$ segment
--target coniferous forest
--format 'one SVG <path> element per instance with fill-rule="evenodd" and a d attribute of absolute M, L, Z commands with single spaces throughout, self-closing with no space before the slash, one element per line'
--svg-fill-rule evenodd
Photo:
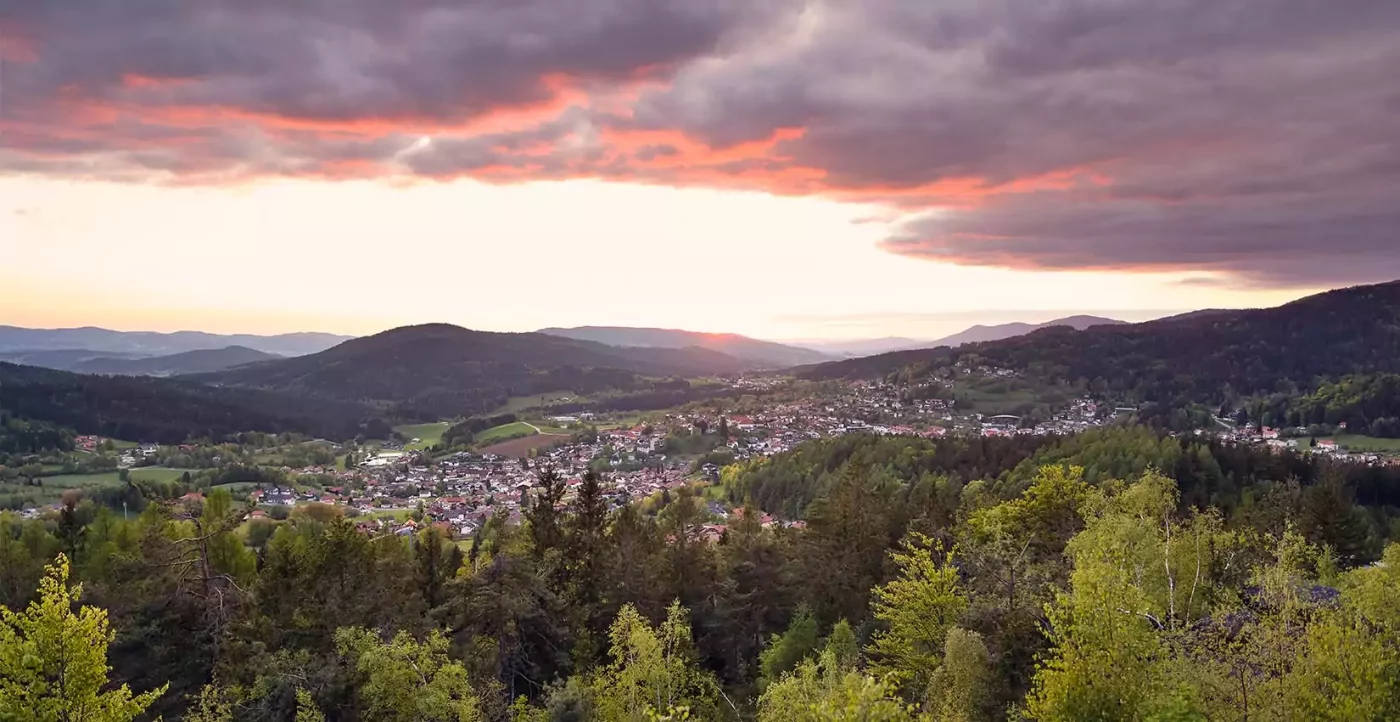
<path fill-rule="evenodd" d="M 569 481 L 543 467 L 520 524 L 495 516 L 469 539 L 449 540 L 432 526 L 413 535 L 372 535 L 328 506 L 299 507 L 287 520 L 246 522 L 247 511 L 218 489 L 203 498 L 153 499 L 130 517 L 74 497 L 47 519 L 0 518 L 0 720 L 515 720 L 1386 720 L 1400 716 L 1400 470 L 1167 436 L 1137 426 L 1057 438 L 927 440 L 856 435 L 811 443 L 770 459 L 727 468 L 716 485 L 679 489 L 656 504 L 609 507 L 596 476 L 586 475 L 564 502 Z M 706 502 L 723 498 L 742 510 L 718 521 Z"/>

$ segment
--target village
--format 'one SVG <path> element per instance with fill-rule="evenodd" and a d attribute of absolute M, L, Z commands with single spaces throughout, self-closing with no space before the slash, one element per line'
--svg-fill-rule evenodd
<path fill-rule="evenodd" d="M 463 450 L 436 457 L 426 451 L 405 451 L 395 443 L 380 448 L 374 456 L 345 471 L 314 468 L 301 470 L 303 474 L 334 474 L 337 483 L 320 488 L 281 486 L 251 491 L 247 496 L 260 507 L 252 517 L 268 516 L 270 510 L 314 503 L 340 507 L 366 530 L 407 535 L 431 524 L 452 538 L 470 537 L 496 513 L 518 524 L 544 470 L 554 470 L 566 480 L 562 505 L 571 505 L 586 471 L 598 472 L 611 508 L 653 498 L 664 504 L 680 487 L 718 482 L 722 465 L 783 453 L 807 441 L 850 434 L 915 436 L 933 439 L 951 436 L 1070 435 L 1111 423 L 1135 409 L 1105 407 L 1086 397 L 1077 399 L 1047 419 L 1028 426 L 1020 416 L 958 413 L 947 398 L 922 398 L 919 389 L 900 384 L 852 381 L 824 394 L 754 405 L 739 413 L 666 412 L 648 415 L 639 423 L 598 431 L 589 440 L 571 438 L 519 457 Z M 1299 439 L 1282 438 L 1278 430 L 1221 425 L 1221 430 L 1197 432 L 1235 443 L 1264 445 L 1276 450 L 1299 449 Z M 717 539 L 734 510 L 719 501 L 708 501 L 702 537 Z M 1346 452 L 1325 441 L 1309 447 L 1305 438 L 1303 450 L 1345 457 Z M 741 379 L 734 382 L 739 389 L 764 390 L 764 381 Z M 1394 459 L 1352 453 L 1351 460 L 1394 464 Z M 551 423 L 564 424 L 592 420 L 590 416 L 551 417 Z M 780 520 L 764 513 L 763 524 L 801 525 L 801 519 Z"/>
<path fill-rule="evenodd" d="M 457 449 L 426 448 L 417 437 L 369 443 L 358 456 L 329 441 L 321 462 L 275 468 L 277 483 L 232 484 L 235 499 L 251 503 L 250 519 L 283 518 L 296 508 L 322 504 L 352 518 L 366 532 L 408 535 L 430 524 L 451 538 L 469 538 L 495 515 L 518 524 L 545 471 L 557 472 L 567 485 L 561 504 L 571 505 L 586 472 L 597 472 L 611 508 L 648 500 L 654 505 L 668 503 L 681 487 L 718 484 L 723 467 L 786 452 L 807 441 L 860 433 L 928 438 L 1069 435 L 1132 418 L 1137 408 L 1108 406 L 1087 396 L 1075 397 L 1037 418 L 1007 413 L 982 413 L 962 407 L 955 387 L 959 374 L 982 380 L 1015 380 L 1015 375 L 1003 369 L 980 367 L 910 383 L 850 380 L 794 388 L 789 380 L 771 376 L 741 377 L 727 381 L 742 397 L 733 405 L 692 406 L 618 419 L 589 413 L 535 417 L 539 423 L 577 431 L 570 435 L 539 435 L 529 445 Z M 1303 430 L 1262 428 L 1215 418 L 1215 428 L 1192 432 L 1227 442 L 1322 454 L 1364 463 L 1400 463 L 1395 456 L 1350 453 L 1331 439 L 1307 438 Z M 79 449 L 115 457 L 119 470 L 149 467 L 173 454 L 197 452 L 194 444 L 165 449 L 149 443 L 113 448 L 111 440 L 86 435 L 77 439 Z M 713 496 L 706 502 L 703 537 L 718 538 L 734 510 Z M 802 524 L 801 519 L 780 520 L 764 513 L 763 524 Z"/>

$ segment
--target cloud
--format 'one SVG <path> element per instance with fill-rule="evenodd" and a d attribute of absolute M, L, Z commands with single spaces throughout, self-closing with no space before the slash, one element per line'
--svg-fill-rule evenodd
<path fill-rule="evenodd" d="M 1400 277 L 1400 82 L 1400 4 L 1389 0 L 946 0 L 778 0 L 450 1 L 162 0 L 31 2 L 0 0 L 0 55 L 6 83 L 0 106 L 0 168 L 11 172 L 198 183 L 267 175 L 471 177 L 495 182 L 578 177 L 751 189 L 878 203 L 903 218 L 883 245 L 891 252 L 955 263 L 1034 269 L 1170 270 L 1253 285 L 1310 287 Z"/>

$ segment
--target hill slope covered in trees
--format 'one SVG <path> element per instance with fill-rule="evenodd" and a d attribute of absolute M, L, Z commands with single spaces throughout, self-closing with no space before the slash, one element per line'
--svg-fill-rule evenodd
<path fill-rule="evenodd" d="M 76 364 L 71 370 L 79 373 L 92 374 L 167 376 L 213 372 L 257 362 L 275 360 L 280 356 L 241 346 L 230 346 L 225 348 L 194 350 L 172 355 L 143 358 L 115 358 L 101 357 L 89 359 Z"/>
<path fill-rule="evenodd" d="M 648 386 L 642 376 L 700 376 L 740 371 L 745 363 L 709 349 L 623 348 L 535 333 L 496 333 L 475 331 L 445 324 L 404 327 L 353 340 L 317 354 L 269 362 L 192 378 L 217 385 L 260 388 L 346 401 L 372 403 L 416 415 L 447 418 L 489 411 L 512 397 L 565 389 L 582 395 L 605 390 L 634 390 Z"/>
<path fill-rule="evenodd" d="M 358 404 L 306 398 L 248 389 L 222 389 L 175 379 L 141 377 L 87 375 L 0 362 L 0 407 L 17 417 L 56 424 L 84 434 L 94 434 L 129 440 L 175 444 L 190 438 L 220 438 L 246 431 L 299 432 L 314 436 L 341 439 L 356 436 L 361 424 L 377 414 Z"/>
<path fill-rule="evenodd" d="M 755 339 L 733 333 L 704 333 L 672 329 L 594 326 L 584 326 L 571 328 L 542 328 L 539 333 L 624 347 L 684 348 L 691 347 L 704 348 L 731 356 L 763 367 L 782 368 L 825 361 L 833 357 L 810 349 Z"/>
<path fill-rule="evenodd" d="M 1053 327 L 1006 340 L 966 345 L 960 348 L 900 352 L 803 368 L 797 372 L 806 378 L 882 377 L 916 365 L 932 367 L 970 361 L 1015 369 L 1050 380 L 1077 382 L 1131 399 L 1163 403 L 1213 402 L 1240 396 L 1315 389 L 1324 381 L 1348 375 L 1400 371 L 1400 283 L 1396 282 L 1326 292 L 1271 309 L 1220 311 L 1128 325 L 1093 326 L 1081 331 Z"/>

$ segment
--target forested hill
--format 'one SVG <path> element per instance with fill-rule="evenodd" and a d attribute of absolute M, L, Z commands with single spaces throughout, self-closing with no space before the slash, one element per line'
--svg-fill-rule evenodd
<path fill-rule="evenodd" d="M 597 326 L 584 326 L 571 328 L 542 328 L 539 333 L 624 347 L 684 348 L 693 347 L 709 349 L 765 367 L 781 368 L 830 360 L 834 357 L 810 349 L 759 340 L 732 333 L 704 333 L 671 329 Z"/>
<path fill-rule="evenodd" d="M 216 388 L 180 380 L 163 378 L 87 375 L 0 362 L 0 407 L 17 417 L 55 424 L 85 434 L 94 434 L 129 440 L 175 444 L 190 438 L 219 438 L 246 431 L 299 432 L 314 436 L 340 439 L 355 436 L 361 424 L 376 415 L 371 410 L 356 404 L 303 398 L 270 392 Z"/>
<path fill-rule="evenodd" d="M 622 348 L 537 333 L 497 333 L 474 331 L 443 323 L 399 328 L 347 342 L 318 354 L 257 364 L 220 373 L 190 377 L 199 381 L 221 385 L 271 389 L 339 400 L 372 402 L 435 418 L 467 415 L 491 410 L 511 397 L 565 389 L 583 394 L 606 390 L 632 390 L 645 385 L 640 376 L 698 376 L 737 372 L 746 364 L 725 354 L 701 348 Z"/>
<path fill-rule="evenodd" d="M 225 348 L 194 350 L 176 354 L 146 358 L 117 358 L 99 357 L 80 362 L 72 370 L 80 373 L 95 374 L 168 376 L 218 371 L 256 362 L 274 360 L 280 356 L 241 346 L 230 346 Z"/>
<path fill-rule="evenodd" d="M 1103 388 L 1146 401 L 1203 401 L 1217 398 L 1226 390 L 1245 395 L 1314 388 L 1324 379 L 1353 374 L 1400 371 L 1400 281 L 1396 282 L 1326 292 L 1271 309 L 1211 312 L 1131 325 L 1096 326 L 1080 331 L 1054 327 L 1015 338 L 948 349 L 902 352 L 802 368 L 797 372 L 806 378 L 882 377 L 914 364 L 936 365 L 974 358 L 989 364 L 1021 370 L 1050 379 L 1091 383 L 1101 379 Z"/>

